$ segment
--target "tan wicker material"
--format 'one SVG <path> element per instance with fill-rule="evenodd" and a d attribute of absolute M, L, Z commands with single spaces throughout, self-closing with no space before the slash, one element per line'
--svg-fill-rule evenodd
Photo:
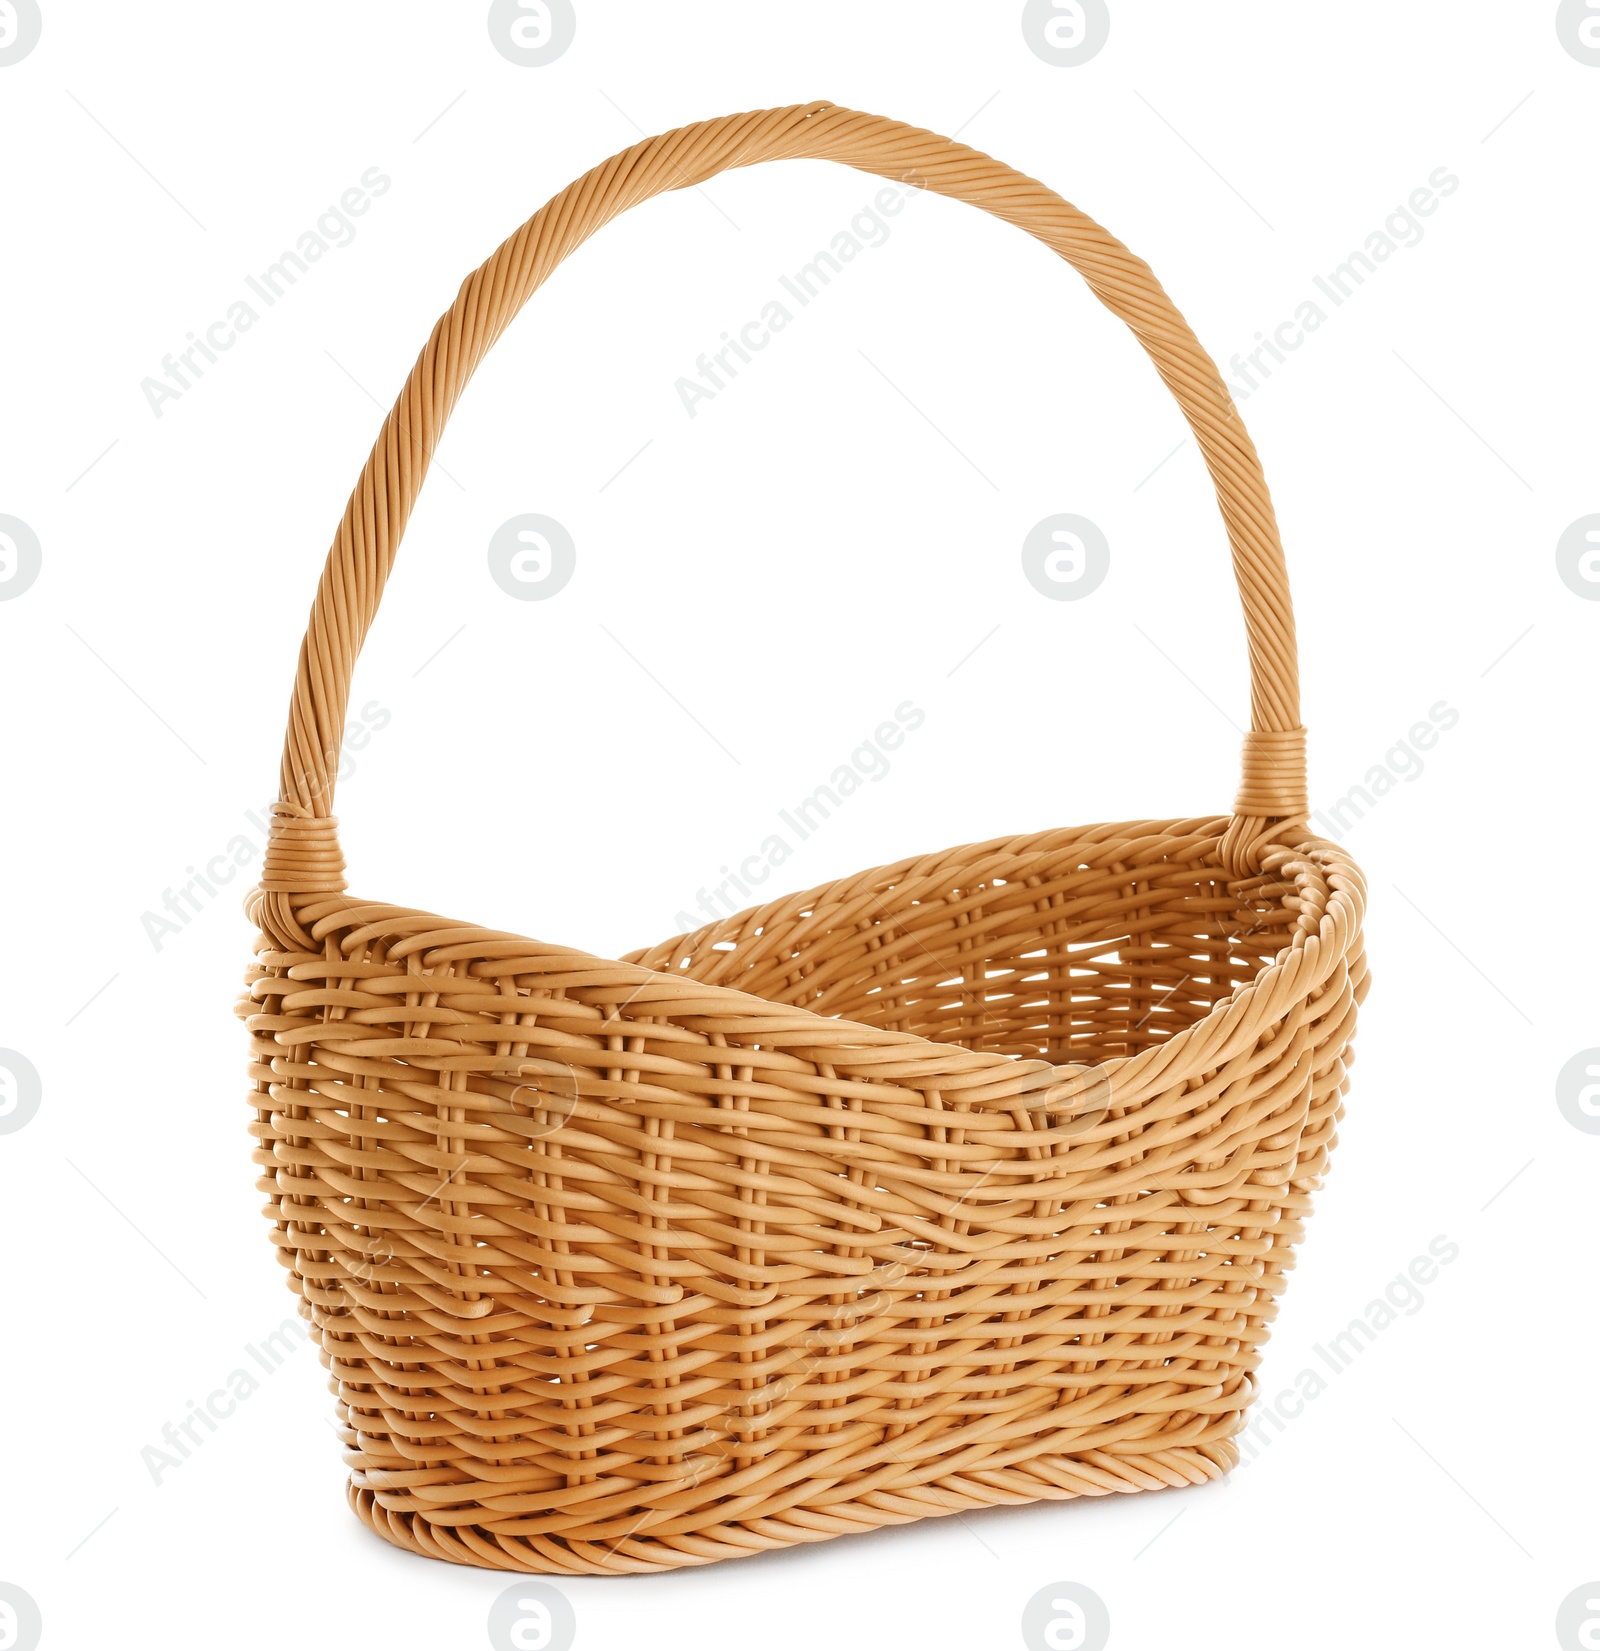
<path fill-rule="evenodd" d="M 821 103 L 710 120 L 636 144 L 557 194 L 463 283 L 386 419 L 330 550 L 299 662 L 270 848 L 250 909 L 262 932 L 247 994 L 258 1152 L 276 1243 L 333 1374 L 357 1513 L 385 1538 L 424 1555 L 490 1567 L 556 1573 L 653 1572 L 981 1506 L 1200 1483 L 1227 1471 L 1283 1276 L 1335 1137 L 1356 1010 L 1365 989 L 1361 876 L 1337 846 L 1308 837 L 1293 619 L 1274 515 L 1255 452 L 1213 365 L 1143 262 L 1043 185 L 947 138 Z M 330 806 L 352 672 L 445 420 L 486 352 L 557 263 L 625 208 L 740 165 L 791 157 L 827 158 L 980 205 L 1052 246 L 1135 332 L 1182 407 L 1214 478 L 1248 625 L 1253 722 L 1234 816 L 1092 825 L 932 853 L 773 902 L 618 961 L 349 895 Z"/>

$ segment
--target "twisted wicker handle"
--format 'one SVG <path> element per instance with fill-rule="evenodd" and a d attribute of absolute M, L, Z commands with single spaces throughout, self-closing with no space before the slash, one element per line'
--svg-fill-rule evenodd
<path fill-rule="evenodd" d="M 585 174 L 548 202 L 466 279 L 450 309 L 440 318 L 377 438 L 330 549 L 299 658 L 271 836 L 259 892 L 278 931 L 295 936 L 294 897 L 344 890 L 344 866 L 331 809 L 353 668 L 377 608 L 403 532 L 449 415 L 480 362 L 524 304 L 561 261 L 610 219 L 657 194 L 701 183 L 730 168 L 789 158 L 828 159 L 966 201 L 1028 231 L 1075 267 L 1104 304 L 1130 326 L 1182 408 L 1211 474 L 1228 534 L 1247 626 L 1253 725 L 1244 742 L 1241 785 L 1222 855 L 1236 873 L 1253 869 L 1261 845 L 1303 821 L 1307 807 L 1294 623 L 1280 538 L 1258 457 L 1214 364 L 1146 265 L 1102 228 L 1043 185 L 983 154 L 927 131 L 823 102 L 716 118 L 644 140 Z"/>

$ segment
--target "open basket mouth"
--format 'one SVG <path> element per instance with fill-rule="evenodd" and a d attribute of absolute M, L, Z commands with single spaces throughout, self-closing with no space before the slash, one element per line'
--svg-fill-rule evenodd
<path fill-rule="evenodd" d="M 1338 1120 L 1356 1008 L 1366 989 L 1360 875 L 1338 847 L 1309 837 L 1294 620 L 1276 521 L 1257 455 L 1213 363 L 1145 264 L 1044 185 L 944 137 L 821 102 L 705 121 L 637 144 L 562 190 L 465 280 L 384 422 L 330 550 L 299 659 L 266 864 L 249 906 L 262 931 L 246 997 L 257 1152 L 275 1242 L 335 1379 L 356 1511 L 385 1538 L 429 1556 L 518 1570 L 592 1573 L 664 1569 L 985 1505 L 1199 1483 L 1227 1470 L 1270 1319 Z M 825 158 L 974 204 L 1029 232 L 1074 267 L 1135 334 L 1186 416 L 1216 488 L 1247 628 L 1252 712 L 1231 816 L 1093 826 L 1005 839 L 905 861 L 759 907 L 616 961 L 349 895 L 331 805 L 353 671 L 445 421 L 486 353 L 557 264 L 628 206 L 757 161 Z"/>
<path fill-rule="evenodd" d="M 1262 986 L 1265 971 L 1312 937 L 1337 960 L 1359 930 L 1365 888 L 1356 867 L 1332 844 L 1315 839 L 1268 853 L 1258 874 L 1240 879 L 1224 868 L 1219 854 L 1227 819 L 1112 824 L 1003 839 L 906 860 L 755 907 L 627 956 L 626 960 L 834 1018 L 1026 1062 L 1124 1073 L 1130 1062 L 1207 1022 L 1222 1047 Z M 1302 987 L 1321 982 L 1316 965 L 1300 974 Z"/>

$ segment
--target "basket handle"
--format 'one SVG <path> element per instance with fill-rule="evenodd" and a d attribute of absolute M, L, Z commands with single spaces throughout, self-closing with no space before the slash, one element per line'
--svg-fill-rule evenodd
<path fill-rule="evenodd" d="M 595 167 L 549 201 L 472 273 L 437 324 L 380 431 L 330 548 L 301 649 L 256 915 L 284 936 L 304 936 L 293 913 L 299 898 L 344 891 L 344 863 L 331 810 L 353 668 L 377 609 L 407 521 L 450 413 L 482 359 L 536 289 L 565 257 L 620 212 L 662 193 L 702 183 L 726 169 L 779 159 L 827 159 L 966 201 L 1028 231 L 1077 269 L 1100 300 L 1132 329 L 1185 414 L 1212 476 L 1229 540 L 1248 633 L 1253 727 L 1244 738 L 1241 785 L 1221 853 L 1235 876 L 1257 869 L 1262 847 L 1304 823 L 1307 801 L 1293 613 L 1278 529 L 1259 459 L 1216 367 L 1146 265 L 1101 227 L 1042 184 L 963 144 L 901 123 L 820 102 L 716 118 L 646 139 Z"/>

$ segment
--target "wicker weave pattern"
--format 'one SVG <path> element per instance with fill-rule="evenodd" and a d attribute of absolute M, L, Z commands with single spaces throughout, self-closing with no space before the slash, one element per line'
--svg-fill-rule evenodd
<path fill-rule="evenodd" d="M 712 120 L 635 146 L 559 194 L 465 282 L 387 419 L 330 553 L 300 660 L 269 858 L 250 908 L 262 931 L 247 996 L 258 1151 L 275 1239 L 335 1379 L 357 1511 L 389 1540 L 437 1558 L 547 1572 L 646 1572 L 985 1505 L 1196 1483 L 1225 1472 L 1282 1276 L 1334 1138 L 1355 1014 L 1366 985 L 1360 875 L 1336 846 L 1307 838 L 1292 610 L 1260 465 L 1209 360 L 1142 263 L 1044 187 L 949 140 L 825 104 Z M 1102 825 L 957 848 L 793 895 L 616 962 L 346 894 L 330 794 L 352 672 L 435 442 L 472 369 L 560 258 L 627 205 L 742 163 L 801 155 L 838 159 L 983 204 L 1055 246 L 1138 333 L 1193 424 L 1217 484 L 1250 633 L 1253 723 L 1234 817 Z"/>

